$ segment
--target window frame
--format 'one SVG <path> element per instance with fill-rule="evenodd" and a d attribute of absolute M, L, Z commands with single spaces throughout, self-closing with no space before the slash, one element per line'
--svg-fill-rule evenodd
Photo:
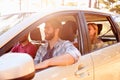
<path fill-rule="evenodd" d="M 113 34 L 114 34 L 117 41 L 118 43 L 120 40 L 118 34 L 118 29 L 116 27 L 115 23 L 110 14 L 102 13 L 98 12 L 94 12 L 90 11 L 92 12 L 88 11 L 90 12 L 87 11 L 83 11 L 84 15 L 85 18 L 85 13 L 86 14 L 90 14 L 94 15 L 92 14 L 96 15 L 100 15 L 106 17 L 109 22 L 110 23 Z M 89 43 L 90 43 L 90 41 L 88 33 L 87 33 Z M 84 20 L 85 22 L 87 26 L 87 23 L 86 19 Z M 86 28 L 86 31 L 88 32 L 88 28 Z M 85 26 L 83 27 L 88 27 L 86 26 Z M 92 50 L 88 51 L 91 52 L 91 51 Z M 102 49 L 101 47 L 100 49 Z"/>

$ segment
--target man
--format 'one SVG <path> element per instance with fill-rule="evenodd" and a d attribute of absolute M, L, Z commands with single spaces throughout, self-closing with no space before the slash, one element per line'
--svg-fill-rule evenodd
<path fill-rule="evenodd" d="M 55 19 L 53 19 L 46 22 L 44 33 L 45 31 L 45 38 L 47 42 L 45 45 L 39 47 L 38 51 L 37 52 L 36 56 L 34 60 L 35 64 L 35 68 L 36 70 L 38 69 L 42 69 L 52 66 L 60 66 L 69 65 L 74 63 L 77 62 L 78 58 L 79 60 L 80 54 L 80 53 L 74 46 L 70 41 L 61 40 L 59 37 L 60 32 L 61 28 L 62 27 L 60 22 Z"/>

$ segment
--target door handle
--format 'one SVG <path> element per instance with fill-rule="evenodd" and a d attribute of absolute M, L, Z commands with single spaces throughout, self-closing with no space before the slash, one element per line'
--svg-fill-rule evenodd
<path fill-rule="evenodd" d="M 83 67 L 79 68 L 75 73 L 75 76 L 83 78 L 84 77 L 89 75 L 88 72 L 87 67 Z"/>

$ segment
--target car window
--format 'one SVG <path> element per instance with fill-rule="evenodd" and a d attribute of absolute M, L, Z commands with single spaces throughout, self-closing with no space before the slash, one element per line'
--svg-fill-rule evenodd
<path fill-rule="evenodd" d="M 77 28 L 78 26 L 77 25 L 76 16 L 74 15 L 60 15 L 56 17 L 57 16 L 51 17 L 53 18 L 57 18 L 55 19 L 59 20 L 62 25 L 62 29 L 60 34 L 60 38 L 64 40 L 68 40 L 72 42 L 74 42 L 72 43 L 76 46 L 75 47 L 79 48 L 78 43 L 78 33 Z M 38 25 L 37 27 L 40 29 L 41 37 L 41 38 L 44 43 L 45 39 L 45 35 L 44 30 L 45 26 L 45 22 L 43 22 L 43 23 Z M 71 32 L 74 30 L 75 33 Z"/>
<path fill-rule="evenodd" d="M 0 35 L 1 35 L 16 25 L 25 19 L 25 18 L 30 16 L 30 13 L 27 14 L 23 13 L 24 14 L 20 13 L 22 14 L 15 14 L 5 15 L 0 17 Z"/>
<path fill-rule="evenodd" d="M 101 48 L 111 45 L 117 42 L 116 36 L 114 34 L 112 27 L 113 27 L 110 23 L 108 19 L 108 17 L 101 15 L 91 14 L 87 14 L 86 12 L 85 17 L 88 25 L 89 24 L 94 24 L 92 25 L 96 27 L 93 27 L 93 31 L 90 32 L 91 27 L 90 30 L 88 26 L 88 33 L 90 40 L 91 46 L 91 50 L 95 50 Z M 95 28 L 97 29 L 94 29 Z"/>

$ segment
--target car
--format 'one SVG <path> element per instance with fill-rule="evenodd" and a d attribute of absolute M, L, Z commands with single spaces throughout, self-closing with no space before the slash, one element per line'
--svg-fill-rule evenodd
<path fill-rule="evenodd" d="M 32 80 L 120 80 L 120 42 L 120 24 L 119 26 L 120 21 L 120 17 L 117 18 L 119 18 L 116 23 L 115 17 L 112 17 L 118 15 L 109 12 L 105 12 L 100 10 L 88 8 L 89 9 L 79 8 L 70 8 L 66 8 L 44 9 L 42 11 L 42 8 L 39 12 L 27 13 L 23 13 L 11 15 L 4 16 L 0 18 L 1 22 L 0 21 L 0 25 L 4 24 L 0 31 L 0 66 L 1 64 L 0 68 L 0 79 L 19 79 L 26 80 L 29 78 Z M 31 42 L 39 47 L 39 46 L 44 45 L 44 40 L 45 42 L 44 35 L 44 28 L 46 20 L 51 19 L 49 18 L 54 18 L 58 19 L 61 23 L 63 25 L 68 21 L 72 21 L 76 22 L 77 26 L 77 31 L 76 38 L 78 45 L 76 48 L 80 51 L 81 55 L 80 59 L 75 63 L 71 65 L 65 66 L 58 66 L 50 67 L 46 69 L 35 71 L 34 67 L 33 58 L 32 58 L 27 54 L 10 54 L 13 52 L 10 52 L 11 48 L 15 45 L 13 44 L 17 43 L 24 35 L 29 33 L 30 35 L 29 37 Z M 89 23 L 96 23 L 98 26 L 99 32 L 98 37 L 102 40 L 104 44 L 108 44 L 106 46 L 93 50 L 91 46 L 91 45 L 88 27 L 87 24 Z M 99 29 L 101 26 L 101 30 Z"/>

